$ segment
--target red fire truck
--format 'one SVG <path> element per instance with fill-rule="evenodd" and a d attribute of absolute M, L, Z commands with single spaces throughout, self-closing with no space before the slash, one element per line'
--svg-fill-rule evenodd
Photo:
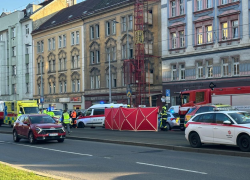
<path fill-rule="evenodd" d="M 189 109 L 195 105 L 217 104 L 223 104 L 230 105 L 235 108 L 239 110 L 242 110 L 250 112 L 250 86 L 238 86 L 240 87 L 236 87 L 214 88 L 208 89 L 190 90 L 182 91 L 180 94 L 181 102 L 181 106 L 179 111 L 180 117 L 180 126 L 183 131 L 184 129 L 184 124 L 185 116 Z"/>

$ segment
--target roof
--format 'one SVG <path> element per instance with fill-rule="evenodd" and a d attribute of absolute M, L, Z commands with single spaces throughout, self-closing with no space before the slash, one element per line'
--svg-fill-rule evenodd
<path fill-rule="evenodd" d="M 58 12 L 52 17 L 44 23 L 38 28 L 31 33 L 33 34 L 43 30 L 48 29 L 67 23 L 78 20 L 82 18 L 87 17 L 96 13 L 102 12 L 104 10 L 110 9 L 121 5 L 133 2 L 133 0 L 87 0 L 69 7 L 63 9 Z"/>

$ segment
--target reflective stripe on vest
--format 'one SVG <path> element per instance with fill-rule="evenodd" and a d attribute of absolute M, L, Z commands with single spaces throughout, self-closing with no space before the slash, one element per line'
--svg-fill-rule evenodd
<path fill-rule="evenodd" d="M 62 121 L 66 124 L 69 124 L 70 122 L 70 115 L 66 112 L 67 113 L 63 113 L 64 120 Z"/>

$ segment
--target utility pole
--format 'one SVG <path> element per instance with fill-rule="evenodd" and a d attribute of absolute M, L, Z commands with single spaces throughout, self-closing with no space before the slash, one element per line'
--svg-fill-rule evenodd
<path fill-rule="evenodd" d="M 111 90 L 111 73 L 110 60 L 110 56 L 109 59 L 109 103 L 112 103 Z"/>
<path fill-rule="evenodd" d="M 126 22 L 127 28 L 126 26 L 127 40 L 127 59 L 131 58 L 129 56 L 130 54 L 129 49 L 130 51 L 129 46 L 129 30 L 128 32 L 129 26 L 129 16 L 126 18 L 128 18 Z M 127 84 L 127 91 L 131 91 L 130 88 L 130 84 Z M 128 104 L 131 106 L 130 96 L 129 98 L 128 96 Z"/>

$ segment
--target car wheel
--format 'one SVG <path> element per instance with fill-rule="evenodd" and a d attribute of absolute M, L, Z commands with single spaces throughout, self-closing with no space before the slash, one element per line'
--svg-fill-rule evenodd
<path fill-rule="evenodd" d="M 36 139 L 34 137 L 33 133 L 31 131 L 29 134 L 29 140 L 30 144 L 35 144 L 36 143 Z"/>
<path fill-rule="evenodd" d="M 238 141 L 238 145 L 243 152 L 249 152 L 250 150 L 250 136 L 246 135 L 242 135 L 242 137 L 241 135 Z"/>
<path fill-rule="evenodd" d="M 195 132 L 194 132 L 190 134 L 189 137 L 189 141 L 191 146 L 195 148 L 198 148 L 202 146 L 202 145 L 199 135 Z"/>
<path fill-rule="evenodd" d="M 14 142 L 19 142 L 20 141 L 20 137 L 19 139 L 17 132 L 15 130 L 13 133 L 13 138 Z"/>
<path fill-rule="evenodd" d="M 78 128 L 84 128 L 85 126 L 83 122 L 79 122 L 78 124 Z"/>
<path fill-rule="evenodd" d="M 93 129 L 97 127 L 91 127 Z"/>
<path fill-rule="evenodd" d="M 169 123 L 166 123 L 167 129 L 170 130 L 171 130 L 171 127 Z"/>
<path fill-rule="evenodd" d="M 9 121 L 9 125 L 12 129 L 13 125 L 11 123 L 11 121 Z"/>
<path fill-rule="evenodd" d="M 60 143 L 64 142 L 64 139 L 63 139 L 56 140 Z"/>
<path fill-rule="evenodd" d="M 104 123 L 102 127 L 105 128 L 105 124 Z"/>

